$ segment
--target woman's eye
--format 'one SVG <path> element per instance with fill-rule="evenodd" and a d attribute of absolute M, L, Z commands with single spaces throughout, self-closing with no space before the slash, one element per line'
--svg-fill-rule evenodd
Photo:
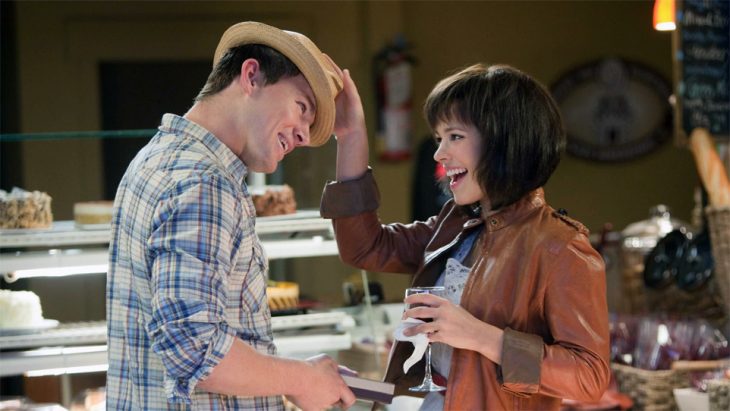
<path fill-rule="evenodd" d="M 300 107 L 302 114 L 306 113 L 306 105 L 300 102 L 298 102 L 298 104 Z"/>
<path fill-rule="evenodd" d="M 441 143 L 442 139 L 441 137 L 434 137 L 434 142 L 435 142 L 437 146 L 438 145 Z"/>
<path fill-rule="evenodd" d="M 450 138 L 452 141 L 457 140 L 459 140 L 463 138 L 463 136 L 458 134 L 452 134 L 451 133 Z"/>

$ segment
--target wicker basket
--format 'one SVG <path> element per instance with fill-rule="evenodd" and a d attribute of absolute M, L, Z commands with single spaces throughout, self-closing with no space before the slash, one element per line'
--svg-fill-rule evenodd
<path fill-rule="evenodd" d="M 715 265 L 714 276 L 715 282 L 723 298 L 725 314 L 730 318 L 730 207 L 716 207 L 708 206 L 705 211 L 708 221 L 713 256 Z"/>
<path fill-rule="evenodd" d="M 690 386 L 689 371 L 667 370 L 650 371 L 619 364 L 612 364 L 611 367 L 617 382 L 619 391 L 630 396 L 634 403 L 634 409 L 652 411 L 668 411 L 677 409 L 672 389 Z"/>
<path fill-rule="evenodd" d="M 724 379 L 726 380 L 711 380 L 707 382 L 707 391 L 709 395 L 710 411 L 726 411 L 730 410 L 730 380 Z"/>
<path fill-rule="evenodd" d="M 730 366 L 730 360 L 715 360 L 711 361 L 678 361 L 673 364 L 673 369 L 652 371 L 637 368 L 612 362 L 611 367 L 617 383 L 619 391 L 631 397 L 634 402 L 633 409 L 651 411 L 669 411 L 677 409 L 673 391 L 676 388 L 685 388 L 691 386 L 691 372 L 716 369 Z M 723 396 L 722 386 L 715 391 L 720 404 L 724 404 L 723 400 L 728 398 Z"/>
<path fill-rule="evenodd" d="M 711 380 L 707 382 L 707 392 L 710 398 L 710 411 L 726 411 L 730 410 L 730 380 Z"/>

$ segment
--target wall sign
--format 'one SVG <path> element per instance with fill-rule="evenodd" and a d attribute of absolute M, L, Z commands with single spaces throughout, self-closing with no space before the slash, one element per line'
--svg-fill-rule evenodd
<path fill-rule="evenodd" d="M 677 18 L 678 26 L 678 42 L 675 57 L 680 75 L 677 90 L 679 97 L 677 116 L 678 130 L 683 130 L 687 137 L 695 127 L 705 127 L 714 137 L 730 139 L 730 50 L 730 2 L 726 0 L 683 0 L 678 8 Z"/>
<path fill-rule="evenodd" d="M 566 73 L 551 87 L 551 91 L 560 107 L 567 134 L 567 153 L 586 159 L 609 162 L 629 160 L 651 152 L 672 136 L 672 110 L 669 101 L 671 90 L 670 83 L 652 69 L 638 63 L 612 58 L 592 62 Z"/>

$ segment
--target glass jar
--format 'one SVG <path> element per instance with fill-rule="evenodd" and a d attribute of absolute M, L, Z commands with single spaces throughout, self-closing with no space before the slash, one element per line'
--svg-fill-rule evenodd
<path fill-rule="evenodd" d="M 675 229 L 688 230 L 690 225 L 680 220 L 671 217 L 668 206 L 660 204 L 649 209 L 649 218 L 630 224 L 622 231 L 621 256 L 623 295 L 623 302 L 624 310 L 630 313 L 643 313 L 647 311 L 647 302 L 643 276 L 645 257 L 656 245 L 659 240 Z"/>

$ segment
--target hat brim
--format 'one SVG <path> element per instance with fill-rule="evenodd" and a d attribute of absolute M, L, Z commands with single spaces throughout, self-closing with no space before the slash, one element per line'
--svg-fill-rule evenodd
<path fill-rule="evenodd" d="M 268 46 L 280 52 L 292 61 L 302 73 L 312 89 L 317 107 L 314 122 L 310 128 L 310 146 L 320 146 L 327 142 L 332 134 L 335 122 L 336 112 L 334 99 L 342 89 L 342 80 L 337 71 L 314 43 L 305 36 L 299 33 L 286 31 L 258 22 L 242 22 L 232 26 L 224 32 L 216 49 L 213 62 L 214 67 L 228 49 L 247 44 L 260 44 Z"/>

